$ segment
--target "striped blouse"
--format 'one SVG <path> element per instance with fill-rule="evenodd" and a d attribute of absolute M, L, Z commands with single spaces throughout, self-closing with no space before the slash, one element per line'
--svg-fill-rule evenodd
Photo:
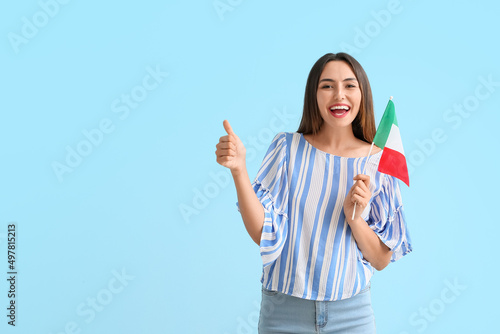
<path fill-rule="evenodd" d="M 370 203 L 360 215 L 370 227 L 393 252 L 391 263 L 412 251 L 411 242 L 406 225 L 398 181 L 393 177 L 377 171 L 378 164 L 382 151 L 368 158 L 351 158 L 336 156 L 317 149 L 307 142 L 301 133 L 278 133 L 267 152 L 253 185 L 254 190 L 264 207 L 265 219 L 260 244 L 261 257 L 263 261 L 263 271 L 261 281 L 266 289 L 277 291 L 293 296 L 310 300 L 329 301 L 345 299 L 355 295 L 367 286 L 374 270 L 370 263 L 364 258 L 356 243 L 343 211 L 343 200 L 353 184 L 353 177 L 362 172 L 364 165 L 368 163 L 365 174 L 370 176 L 370 189 L 372 196 Z"/>

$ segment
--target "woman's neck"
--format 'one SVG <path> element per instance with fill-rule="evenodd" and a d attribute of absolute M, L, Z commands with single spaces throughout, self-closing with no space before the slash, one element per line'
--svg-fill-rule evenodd
<path fill-rule="evenodd" d="M 312 138 L 316 143 L 329 151 L 336 152 L 342 152 L 346 150 L 349 150 L 358 145 L 360 140 L 355 137 L 351 126 L 342 128 L 331 129 L 323 126 L 317 134 Z"/>
<path fill-rule="evenodd" d="M 308 134 L 303 137 L 313 146 L 320 150 L 334 155 L 346 157 L 362 157 L 367 155 L 370 149 L 370 144 L 355 137 L 351 129 L 353 128 L 325 130 L 323 127 L 316 135 Z M 379 147 L 374 147 L 372 153 L 374 154 L 380 151 Z"/>

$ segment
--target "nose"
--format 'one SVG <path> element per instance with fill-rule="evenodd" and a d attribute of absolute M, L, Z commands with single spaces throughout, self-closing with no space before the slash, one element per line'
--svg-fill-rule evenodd
<path fill-rule="evenodd" d="M 340 101 L 344 99 L 345 97 L 345 92 L 342 86 L 342 85 L 338 84 L 333 91 L 333 97 L 335 101 Z"/>

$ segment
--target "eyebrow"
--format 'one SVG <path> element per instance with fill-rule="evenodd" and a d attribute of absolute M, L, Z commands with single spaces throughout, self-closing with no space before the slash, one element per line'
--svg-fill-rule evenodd
<path fill-rule="evenodd" d="M 327 78 L 323 78 L 325 79 L 322 79 L 319 81 L 320 83 L 324 81 L 333 82 L 335 82 L 335 80 Z M 357 79 L 355 78 L 347 78 L 342 81 L 357 81 Z"/>

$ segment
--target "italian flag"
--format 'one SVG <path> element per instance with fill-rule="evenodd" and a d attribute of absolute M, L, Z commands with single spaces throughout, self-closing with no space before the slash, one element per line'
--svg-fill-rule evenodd
<path fill-rule="evenodd" d="M 383 150 L 381 158 L 379 163 L 378 170 L 383 173 L 391 175 L 399 179 L 409 186 L 409 179 L 407 166 L 402 143 L 399 129 L 396 117 L 394 104 L 391 97 L 385 110 L 374 138 L 373 143 Z"/>

